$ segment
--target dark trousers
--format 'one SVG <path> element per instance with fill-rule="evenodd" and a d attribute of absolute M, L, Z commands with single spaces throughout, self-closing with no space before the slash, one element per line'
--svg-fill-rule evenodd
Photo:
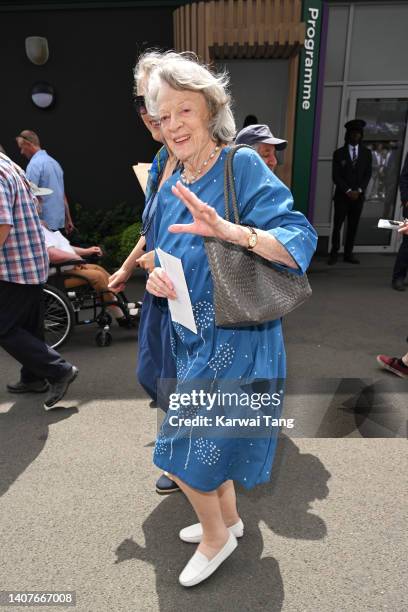
<path fill-rule="evenodd" d="M 41 285 L 27 285 L 12 283 L 0 280 L 0 346 L 15 359 L 22 364 L 21 373 L 21 381 L 26 382 L 32 382 L 46 379 L 51 382 L 55 382 L 63 376 L 71 367 L 57 352 L 46 345 L 44 341 L 44 331 L 43 327 L 44 315 L 43 295 Z"/>
<path fill-rule="evenodd" d="M 408 235 L 403 235 L 402 242 L 400 246 L 394 266 L 392 278 L 393 281 L 398 280 L 404 280 L 408 271 Z M 402 214 L 404 218 L 408 218 L 408 206 L 402 207 Z"/>
<path fill-rule="evenodd" d="M 332 238 L 332 254 L 336 254 L 340 247 L 340 231 L 345 220 L 347 217 L 347 226 L 344 253 L 344 257 L 350 257 L 353 251 L 354 243 L 359 221 L 364 203 L 362 199 L 354 201 L 346 196 L 339 198 L 334 199 L 334 220 Z"/>
<path fill-rule="evenodd" d="M 393 272 L 392 280 L 394 281 L 398 279 L 404 280 L 406 276 L 408 269 L 408 235 L 404 235 L 397 256 L 394 267 Z"/>

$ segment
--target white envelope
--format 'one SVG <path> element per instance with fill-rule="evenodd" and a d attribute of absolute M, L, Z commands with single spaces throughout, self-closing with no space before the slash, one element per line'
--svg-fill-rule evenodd
<path fill-rule="evenodd" d="M 378 224 L 378 228 L 386 229 L 397 230 L 401 227 L 402 227 L 403 223 L 395 220 L 379 219 Z"/>
<path fill-rule="evenodd" d="M 174 256 L 165 252 L 158 247 L 156 250 L 161 266 L 165 271 L 173 283 L 177 298 L 173 300 L 168 300 L 168 303 L 172 321 L 182 324 L 186 328 L 190 329 L 193 333 L 197 334 L 197 329 L 195 321 L 190 297 L 181 260 Z"/>

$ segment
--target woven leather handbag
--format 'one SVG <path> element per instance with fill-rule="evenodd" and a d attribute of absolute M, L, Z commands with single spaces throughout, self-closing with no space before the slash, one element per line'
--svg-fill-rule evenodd
<path fill-rule="evenodd" d="M 243 327 L 256 325 L 281 318 L 299 306 L 311 296 L 312 291 L 306 275 L 299 275 L 279 269 L 270 262 L 247 249 L 215 238 L 205 238 L 205 245 L 214 287 L 214 301 L 216 325 L 222 327 Z M 236 145 L 227 155 L 224 167 L 224 191 L 225 219 L 240 224 L 233 173 L 233 159 L 236 151 L 244 145 Z M 232 215 L 230 215 L 230 200 L 232 207 Z"/>

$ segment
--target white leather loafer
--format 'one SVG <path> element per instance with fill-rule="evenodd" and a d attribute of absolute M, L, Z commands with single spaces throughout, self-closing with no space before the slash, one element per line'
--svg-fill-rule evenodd
<path fill-rule="evenodd" d="M 180 539 L 186 542 L 191 543 L 200 543 L 203 535 L 202 527 L 201 523 L 197 523 L 182 529 L 179 533 Z M 237 523 L 229 527 L 229 531 L 237 538 L 241 538 L 244 534 L 244 525 L 241 518 Z"/>
<path fill-rule="evenodd" d="M 206 556 L 197 550 L 179 576 L 179 581 L 182 586 L 189 587 L 199 584 L 213 574 L 217 569 L 231 554 L 237 546 L 237 541 L 234 535 L 229 531 L 229 538 L 226 543 L 213 559 L 208 560 Z"/>

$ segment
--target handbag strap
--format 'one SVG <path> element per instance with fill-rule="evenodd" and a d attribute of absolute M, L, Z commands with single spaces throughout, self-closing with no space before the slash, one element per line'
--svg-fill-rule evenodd
<path fill-rule="evenodd" d="M 227 155 L 224 166 L 224 196 L 225 218 L 228 222 L 233 219 L 234 224 L 240 224 L 239 212 L 238 209 L 235 185 L 233 171 L 233 159 L 237 151 L 241 148 L 248 148 L 253 150 L 253 148 L 245 144 L 238 145 L 232 145 L 230 150 Z M 230 219 L 230 199 L 232 206 L 232 214 Z"/>

